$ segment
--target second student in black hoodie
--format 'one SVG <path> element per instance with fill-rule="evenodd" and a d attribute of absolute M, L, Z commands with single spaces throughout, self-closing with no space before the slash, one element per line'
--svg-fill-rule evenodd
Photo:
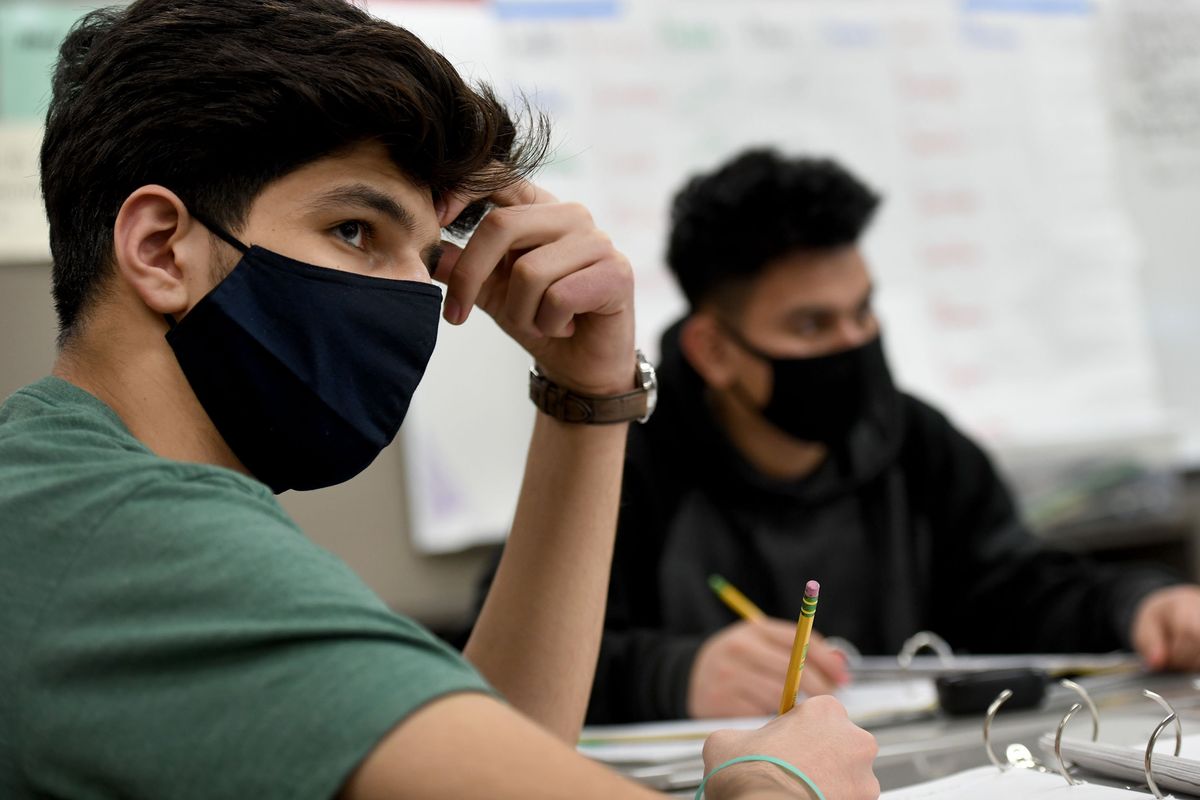
<path fill-rule="evenodd" d="M 794 622 L 809 577 L 823 584 L 817 630 L 845 638 L 865 653 L 894 654 L 912 633 L 931 629 L 959 649 L 974 652 L 1094 652 L 1136 647 L 1156 666 L 1196 667 L 1200 648 L 1193 621 L 1200 620 L 1200 591 L 1157 572 L 1102 567 L 1044 547 L 1018 519 L 1010 495 L 984 452 L 936 410 L 894 387 L 884 355 L 880 327 L 871 305 L 871 277 L 856 242 L 879 202 L 877 197 L 837 163 L 753 150 L 685 186 L 675 199 L 668 261 L 692 308 L 663 338 L 659 407 L 650 422 L 631 431 L 607 621 L 590 713 L 592 722 L 772 713 L 776 705 Z M 775 627 L 739 622 L 706 585 L 711 573 L 720 573 L 774 617 Z M 811 690 L 827 690 L 840 680 L 838 665 L 816 646 L 805 673 Z"/>
<path fill-rule="evenodd" d="M 647 424 L 631 428 L 606 625 L 589 713 L 591 723 L 774 713 L 806 581 L 816 577 L 822 585 L 817 631 L 846 639 L 865 654 L 894 654 L 911 634 L 930 629 L 959 650 L 979 653 L 1098 652 L 1134 647 L 1155 667 L 1200 668 L 1200 590 L 1157 571 L 1105 567 L 1044 547 L 1019 520 L 1009 493 L 985 453 L 936 410 L 894 387 L 884 354 L 881 330 L 871 305 L 871 278 L 857 243 L 879 200 L 844 168 L 828 160 L 784 158 L 771 151 L 749 151 L 711 174 L 694 178 L 675 198 L 668 262 L 692 308 L 663 336 L 658 409 Z M 817 637 L 811 648 L 802 690 L 827 692 L 845 679 L 844 663 Z M 752 598 L 770 618 L 757 624 L 740 621 L 707 586 L 717 572 Z"/>

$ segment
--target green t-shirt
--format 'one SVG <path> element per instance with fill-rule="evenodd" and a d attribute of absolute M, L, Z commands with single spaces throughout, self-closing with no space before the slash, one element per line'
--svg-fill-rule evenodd
<path fill-rule="evenodd" d="M 224 468 L 165 460 L 148 451 L 102 401 L 63 380 L 47 378 L 15 393 L 0 409 L 0 798 L 232 798 L 329 800 L 372 747 L 404 717 L 437 696 L 458 691 L 491 691 L 481 677 L 453 651 L 410 620 L 394 615 L 339 559 L 306 539 L 264 485 Z"/>

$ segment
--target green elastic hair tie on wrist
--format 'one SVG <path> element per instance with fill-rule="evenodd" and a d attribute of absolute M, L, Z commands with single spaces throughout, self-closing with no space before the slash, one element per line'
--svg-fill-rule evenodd
<path fill-rule="evenodd" d="M 817 800 L 827 800 L 822 792 L 808 776 L 792 765 L 787 762 L 775 757 L 764 755 L 748 755 L 731 759 L 716 767 L 704 777 L 695 795 L 693 800 L 701 800 L 709 780 L 716 774 L 727 767 L 740 763 L 760 761 L 773 764 L 785 770 L 800 780 L 810 790 Z"/>

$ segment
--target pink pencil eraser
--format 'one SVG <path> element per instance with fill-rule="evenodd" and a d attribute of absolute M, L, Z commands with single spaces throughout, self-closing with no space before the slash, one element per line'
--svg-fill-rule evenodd
<path fill-rule="evenodd" d="M 820 585 L 818 581 L 814 580 L 811 580 L 807 582 L 804 593 L 806 597 L 816 597 L 819 595 Z"/>

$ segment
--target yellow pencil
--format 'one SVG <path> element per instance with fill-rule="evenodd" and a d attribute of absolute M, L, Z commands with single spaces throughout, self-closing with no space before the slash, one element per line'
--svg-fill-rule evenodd
<path fill-rule="evenodd" d="M 780 705 L 780 716 L 794 708 L 813 626 L 813 620 L 818 600 L 820 586 L 817 581 L 811 580 L 806 584 L 801 612 L 797 623 L 797 627 Z"/>
<path fill-rule="evenodd" d="M 766 615 L 750 600 L 721 576 L 714 574 L 709 577 L 708 581 L 710 586 L 717 595 L 728 607 L 745 620 L 754 622 L 764 619 Z"/>

